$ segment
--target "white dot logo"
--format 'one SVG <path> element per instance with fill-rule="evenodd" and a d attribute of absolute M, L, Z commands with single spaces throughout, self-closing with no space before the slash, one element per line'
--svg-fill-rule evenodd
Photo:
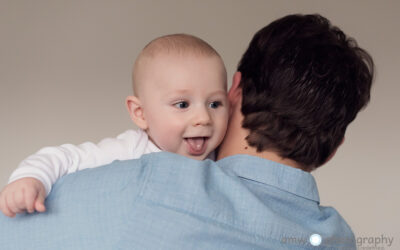
<path fill-rule="evenodd" d="M 312 234 L 309 239 L 311 245 L 315 246 L 319 246 L 321 244 L 322 240 L 321 236 L 318 234 Z"/>

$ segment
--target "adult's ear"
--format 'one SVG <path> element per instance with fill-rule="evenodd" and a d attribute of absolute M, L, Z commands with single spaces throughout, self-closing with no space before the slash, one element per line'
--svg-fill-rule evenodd
<path fill-rule="evenodd" d="M 228 98 L 230 105 L 231 109 L 230 110 L 230 114 L 231 114 L 234 108 L 237 107 L 238 104 L 241 105 L 242 95 L 242 88 L 238 85 L 240 85 L 241 77 L 241 72 L 237 71 L 234 75 L 231 87 L 228 92 Z"/>
<path fill-rule="evenodd" d="M 148 126 L 146 120 L 144 116 L 144 112 L 143 107 L 140 100 L 135 96 L 128 96 L 126 99 L 126 106 L 128 110 L 130 116 L 133 122 L 140 128 L 144 130 L 146 130 Z"/>

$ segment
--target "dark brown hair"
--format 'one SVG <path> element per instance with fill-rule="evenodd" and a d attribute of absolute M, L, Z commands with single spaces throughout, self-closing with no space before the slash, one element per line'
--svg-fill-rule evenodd
<path fill-rule="evenodd" d="M 302 165 L 304 170 L 309 171 L 325 163 L 328 158 L 336 149 L 343 139 L 348 124 L 354 120 L 357 114 L 369 101 L 373 75 L 373 61 L 369 54 L 357 46 L 355 40 L 347 37 L 339 28 L 332 26 L 327 19 L 319 15 L 289 15 L 273 22 L 256 33 L 237 67 L 243 76 L 240 85 L 243 91 L 242 111 L 244 118 L 242 126 L 250 131 L 247 140 L 250 146 L 256 147 L 257 151 L 272 150 L 278 152 L 281 157 L 291 159 Z"/>

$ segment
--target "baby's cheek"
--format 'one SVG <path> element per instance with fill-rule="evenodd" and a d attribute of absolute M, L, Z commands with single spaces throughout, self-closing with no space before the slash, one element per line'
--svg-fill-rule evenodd
<path fill-rule="evenodd" d="M 228 122 L 228 114 L 226 110 L 225 112 L 221 112 L 221 114 L 216 118 L 217 120 L 216 124 L 217 124 L 219 132 L 223 134 L 224 134 L 227 128 Z"/>
<path fill-rule="evenodd" d="M 163 150 L 166 151 L 176 153 L 179 147 L 179 145 L 178 141 L 179 135 L 178 135 L 171 130 L 164 130 L 163 133 L 158 134 L 159 147 Z"/>
<path fill-rule="evenodd" d="M 151 139 L 154 144 L 162 150 L 164 151 L 168 151 L 165 144 L 164 132 L 161 128 L 154 126 L 149 126 L 149 128 L 147 132 L 148 135 Z"/>

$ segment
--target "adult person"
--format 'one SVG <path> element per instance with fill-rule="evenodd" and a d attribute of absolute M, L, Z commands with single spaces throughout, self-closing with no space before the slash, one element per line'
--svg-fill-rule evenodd
<path fill-rule="evenodd" d="M 115 162 L 110 165 L 69 175 L 57 182 L 46 201 L 47 212 L 33 215 L 20 215 L 13 219 L 0 216 L 0 245 L 5 249 L 291 249 L 307 249 L 314 245 L 332 249 L 355 249 L 354 233 L 335 209 L 321 206 L 315 181 L 309 172 L 327 162 L 343 141 L 347 126 L 369 101 L 373 68 L 372 59 L 339 29 L 331 25 L 328 20 L 318 15 L 289 15 L 273 22 L 256 33 L 240 62 L 228 95 L 231 107 L 228 131 L 219 151 L 218 161 L 197 161 L 167 152 L 148 154 L 137 160 Z"/>

